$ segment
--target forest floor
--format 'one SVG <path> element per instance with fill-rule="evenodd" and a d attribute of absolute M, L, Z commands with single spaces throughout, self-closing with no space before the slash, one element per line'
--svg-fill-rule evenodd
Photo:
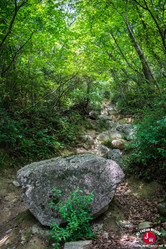
<path fill-rule="evenodd" d="M 131 177 L 126 179 L 118 185 L 115 196 L 108 209 L 104 214 L 92 222 L 92 229 L 98 233 L 98 237 L 94 239 L 90 248 L 99 249 L 103 249 L 148 248 L 156 249 L 161 248 L 166 248 L 166 237 L 156 234 L 156 238 L 154 243 L 150 245 L 143 242 L 143 235 L 151 229 L 152 233 L 164 231 L 166 230 L 166 221 L 160 217 L 157 207 L 158 203 L 162 200 L 164 192 L 163 188 L 159 183 L 155 182 L 148 183 Z M 48 238 L 48 229 L 43 227 L 39 223 L 28 210 L 21 197 L 21 191 L 20 187 L 15 186 L 16 174 L 16 170 L 12 169 L 3 172 L 3 173 L 0 177 L 0 248 L 5 249 L 42 249 L 46 248 L 51 249 L 53 248 Z M 82 147 L 77 148 L 75 152 L 95 152 L 95 145 L 93 148 L 86 150 Z M 89 132 L 95 138 L 97 134 L 93 130 Z M 132 122 L 131 118 L 122 118 L 127 122 Z M 114 121 L 118 121 L 118 116 L 113 116 Z"/>

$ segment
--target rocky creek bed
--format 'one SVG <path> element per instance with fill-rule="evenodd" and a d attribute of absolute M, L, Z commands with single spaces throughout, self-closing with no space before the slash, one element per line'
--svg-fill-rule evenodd
<path fill-rule="evenodd" d="M 118 186 L 113 200 L 109 206 L 108 210 L 98 218 L 91 223 L 92 230 L 98 233 L 98 237 L 94 239 L 86 248 L 106 248 L 110 249 L 129 248 L 142 248 L 146 245 L 142 239 L 143 234 L 137 235 L 142 229 L 153 229 L 157 231 L 162 231 L 166 230 L 166 221 L 163 219 L 159 219 L 159 215 L 157 206 L 163 197 L 164 191 L 162 186 L 156 182 L 146 183 L 133 177 L 123 179 Z M 49 239 L 49 232 L 48 228 L 41 226 L 39 223 L 28 210 L 21 197 L 21 189 L 17 186 L 15 170 L 8 170 L 3 172 L 0 178 L 0 249 L 36 249 L 53 248 Z M 123 160 L 122 152 L 125 144 L 132 138 L 126 137 L 132 135 L 130 127 L 132 121 L 132 117 L 126 117 L 121 120 L 113 106 L 106 104 L 98 120 L 95 116 L 97 113 L 91 113 L 92 121 L 94 125 L 99 122 L 105 125 L 105 130 L 99 134 L 93 130 L 87 131 L 82 137 L 80 144 L 75 152 L 80 153 L 88 152 L 108 158 L 115 156 L 111 159 Z M 156 235 L 156 242 L 149 248 L 159 248 L 160 244 L 163 249 L 166 242 L 165 236 Z M 101 143 L 106 142 L 108 138 L 114 141 L 120 141 L 113 144 L 114 153 L 108 148 Z M 75 249 L 83 248 L 75 244 Z M 120 137 L 122 132 L 127 136 Z M 65 249 L 68 247 L 65 244 Z M 126 126 L 126 131 L 124 131 Z"/>

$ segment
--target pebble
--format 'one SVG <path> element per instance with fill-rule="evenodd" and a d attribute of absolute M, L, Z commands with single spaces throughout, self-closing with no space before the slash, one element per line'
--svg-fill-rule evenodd
<path fill-rule="evenodd" d="M 13 182 L 12 182 L 14 186 L 19 187 L 20 187 L 20 186 L 19 182 L 14 180 Z"/>

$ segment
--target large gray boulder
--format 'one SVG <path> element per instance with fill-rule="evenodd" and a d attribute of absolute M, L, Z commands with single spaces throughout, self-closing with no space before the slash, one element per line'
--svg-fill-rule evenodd
<path fill-rule="evenodd" d="M 33 163 L 24 167 L 17 172 L 17 178 L 23 190 L 23 194 L 22 196 L 24 201 L 27 205 L 34 216 L 39 220 L 42 225 L 49 226 L 53 222 L 60 224 L 65 222 L 54 209 L 50 209 L 49 203 L 53 200 L 56 204 L 60 199 L 63 204 L 72 191 L 76 190 L 78 186 L 83 192 L 84 195 L 89 192 L 93 192 L 94 196 L 91 206 L 91 216 L 96 217 L 103 212 L 105 212 L 114 195 L 117 184 L 121 181 L 124 176 L 123 172 L 116 162 L 87 153 L 85 154 L 79 154 L 64 158 L 63 157 L 59 157 L 48 160 Z M 53 196 L 52 191 L 53 186 L 62 191 L 62 195 L 57 199 Z"/>

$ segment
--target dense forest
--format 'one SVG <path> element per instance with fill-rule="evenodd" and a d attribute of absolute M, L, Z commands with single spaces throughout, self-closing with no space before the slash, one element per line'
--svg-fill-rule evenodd
<path fill-rule="evenodd" d="M 116 105 L 120 112 L 134 115 L 139 123 L 135 142 L 128 150 L 130 155 L 126 162 L 131 172 L 137 173 L 141 170 L 143 175 L 151 174 L 161 176 L 165 171 L 166 119 L 165 114 L 166 107 L 165 103 L 166 55 L 166 8 L 164 0 L 106 0 L 102 1 L 96 0 L 66 0 L 62 1 L 46 0 L 1 0 L 0 5 L 0 113 L 0 146 L 1 167 L 13 167 L 37 160 L 49 158 L 60 154 L 60 151 L 67 147 L 76 146 L 77 135 L 83 127 L 91 126 L 86 119 L 90 110 L 95 109 L 100 109 L 102 101 L 109 100 Z"/>
<path fill-rule="evenodd" d="M 65 242 L 92 239 L 90 248 L 99 249 L 142 248 L 149 244 L 155 243 L 153 248 L 166 248 L 166 101 L 166 0 L 0 0 L 0 208 L 1 212 L 0 231 L 0 246 L 4 249 L 15 248 L 20 249 L 63 248 Z M 26 203 L 26 196 L 34 197 L 36 192 L 38 198 L 34 205 L 36 214 L 40 204 L 42 212 L 49 204 L 51 214 L 59 213 L 63 223 L 42 223 L 32 211 L 31 206 Z M 89 215 L 91 210 L 89 206 L 93 200 L 97 202 L 91 206 L 97 210 L 96 206 L 101 204 L 99 220 L 93 220 Z M 71 171 L 71 191 L 64 204 L 63 198 L 70 189 L 67 170 Z M 91 178 L 91 171 L 85 167 L 90 160 L 93 171 L 96 167 L 96 178 Z M 50 226 L 52 230 L 52 240 L 48 241 L 48 232 L 44 226 Z M 42 163 L 49 167 L 51 177 L 50 181 Z M 99 147 L 105 151 L 99 155 L 94 150 Z M 52 161 L 60 162 L 52 172 Z M 117 112 L 111 115 L 108 110 L 109 105 Z M 117 136 L 110 138 L 107 132 L 114 132 Z M 88 194 L 84 196 L 87 182 L 89 182 Z M 59 181 L 59 190 L 56 185 L 50 190 L 52 181 L 54 185 Z M 114 151 L 118 158 L 108 157 Z M 81 189 L 74 189 L 80 180 Z M 129 129 L 128 135 L 123 132 L 123 128 Z M 108 183 L 108 195 L 104 183 Z M 102 122 L 98 122 L 99 115 L 103 118 Z M 131 122 L 126 123 L 128 116 Z M 21 185 L 24 192 L 21 196 Z M 60 172 L 63 167 L 67 171 Z M 85 179 L 80 177 L 85 173 Z M 104 136 L 103 140 L 97 139 Z M 112 125 L 108 129 L 107 124 Z M 95 199 L 98 194 L 99 199 Z"/>

